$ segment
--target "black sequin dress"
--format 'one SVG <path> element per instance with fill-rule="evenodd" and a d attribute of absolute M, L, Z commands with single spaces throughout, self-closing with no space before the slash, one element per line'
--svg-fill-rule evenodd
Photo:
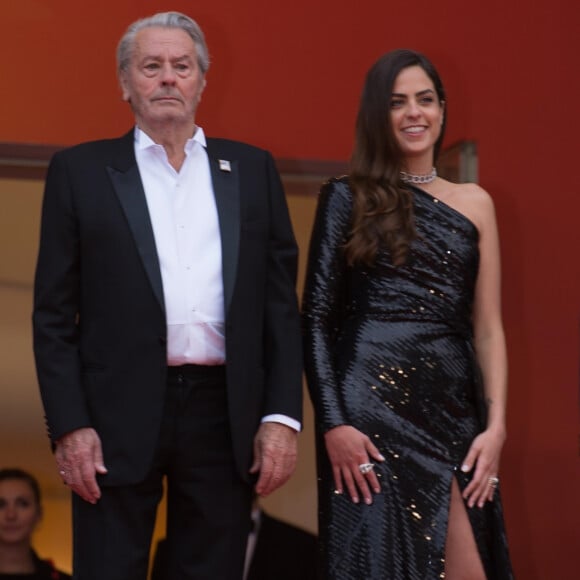
<path fill-rule="evenodd" d="M 316 414 L 318 433 L 319 513 L 323 579 L 330 580 L 427 580 L 444 578 L 444 552 L 452 478 L 456 477 L 462 490 L 470 478 L 458 470 L 471 443 L 484 424 L 480 374 L 472 345 L 471 310 L 479 262 L 478 229 L 464 216 L 420 189 L 413 189 L 416 233 L 406 265 L 394 268 L 387 253 L 380 251 L 374 268 L 346 268 L 342 248 L 349 230 L 352 200 L 347 178 L 330 180 L 321 191 L 311 243 L 303 306 L 307 379 Z M 383 488 L 370 505 L 352 503 L 347 493 L 337 495 L 322 436 L 329 428 L 349 424 L 369 436 L 387 460 L 375 467 Z M 499 493 L 485 507 L 467 509 L 488 580 L 512 579 Z"/>

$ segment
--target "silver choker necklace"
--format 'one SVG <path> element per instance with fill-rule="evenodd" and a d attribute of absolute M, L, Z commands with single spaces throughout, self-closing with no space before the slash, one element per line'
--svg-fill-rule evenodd
<path fill-rule="evenodd" d="M 402 171 L 400 171 L 400 178 L 404 183 L 421 184 L 427 184 L 433 182 L 437 176 L 437 173 L 435 167 L 433 167 L 430 173 L 421 175 L 417 174 L 409 173 Z"/>

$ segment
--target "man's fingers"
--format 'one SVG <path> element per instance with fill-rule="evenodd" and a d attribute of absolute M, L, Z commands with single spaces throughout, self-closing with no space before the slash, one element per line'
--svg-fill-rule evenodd
<path fill-rule="evenodd" d="M 256 491 L 259 495 L 263 496 L 268 495 L 269 491 L 272 468 L 273 468 L 272 463 L 270 459 L 265 457 L 260 461 L 254 463 L 258 463 L 259 475 L 258 480 L 256 484 Z"/>
<path fill-rule="evenodd" d="M 260 474 L 256 487 L 256 491 L 259 495 L 266 496 L 282 485 L 288 480 L 295 468 L 297 456 L 297 434 L 293 429 L 278 423 L 263 423 L 260 427 L 256 436 L 254 450 L 254 462 L 251 469 L 259 470 Z"/>
<path fill-rule="evenodd" d="M 67 434 L 60 439 L 57 443 L 55 454 L 60 474 L 66 484 L 76 493 L 85 500 L 93 504 L 102 496 L 96 480 L 96 473 L 103 474 L 108 472 L 104 463 L 100 439 L 93 428 L 82 428 Z"/>
<path fill-rule="evenodd" d="M 256 485 L 256 489 L 257 493 L 263 496 L 268 495 L 283 485 L 289 479 L 293 472 L 295 467 L 295 458 L 291 456 L 285 456 L 274 460 L 266 455 L 263 459 L 260 471 L 260 476 Z"/>
<path fill-rule="evenodd" d="M 94 466 L 95 470 L 100 474 L 104 474 L 108 472 L 103 459 L 102 448 L 100 440 L 95 444 L 93 454 L 94 460 L 93 458 Z"/>
<path fill-rule="evenodd" d="M 292 456 L 288 457 L 282 457 L 275 460 L 268 456 L 264 456 L 260 470 L 260 476 L 256 486 L 256 490 L 260 495 L 265 496 L 270 494 L 284 484 L 290 477 L 294 470 L 295 464 L 295 460 Z"/>

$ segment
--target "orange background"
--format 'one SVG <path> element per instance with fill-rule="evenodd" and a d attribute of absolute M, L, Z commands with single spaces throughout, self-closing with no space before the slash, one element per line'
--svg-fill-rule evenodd
<path fill-rule="evenodd" d="M 578 375 L 580 286 L 578 216 L 580 210 L 578 80 L 580 16 L 575 0 L 536 0 L 532 3 L 456 0 L 389 2 L 382 0 L 294 0 L 285 6 L 271 0 L 172 1 L 134 0 L 83 2 L 76 0 L 20 0 L 3 4 L 0 43 L 0 142 L 63 144 L 124 133 L 131 125 L 131 116 L 118 91 L 115 75 L 114 48 L 126 25 L 140 16 L 167 9 L 182 10 L 197 19 L 206 33 L 212 59 L 208 83 L 197 119 L 209 135 L 239 138 L 270 149 L 276 157 L 343 160 L 349 156 L 358 97 L 366 69 L 381 53 L 401 45 L 425 51 L 437 65 L 447 87 L 448 144 L 464 138 L 478 142 L 480 182 L 495 199 L 502 238 L 504 313 L 510 358 L 509 434 L 503 458 L 502 485 L 515 572 L 520 580 L 576 578 L 578 565 L 580 489 Z"/>

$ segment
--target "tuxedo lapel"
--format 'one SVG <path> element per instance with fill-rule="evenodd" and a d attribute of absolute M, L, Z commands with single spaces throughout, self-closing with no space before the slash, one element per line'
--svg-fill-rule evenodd
<path fill-rule="evenodd" d="M 232 297 L 237 270 L 240 234 L 240 215 L 239 166 L 237 160 L 225 159 L 220 159 L 218 153 L 209 138 L 207 144 L 207 150 L 210 166 L 214 192 L 219 219 L 219 224 L 222 248 L 222 261 L 225 311 L 228 310 Z"/>
<path fill-rule="evenodd" d="M 134 134 L 133 130 L 119 141 L 119 147 L 117 155 L 111 165 L 107 167 L 113 186 L 124 212 L 136 243 L 137 248 L 155 295 L 163 311 L 164 309 L 163 287 L 160 268 L 151 221 L 149 214 L 145 195 L 134 153 Z"/>

